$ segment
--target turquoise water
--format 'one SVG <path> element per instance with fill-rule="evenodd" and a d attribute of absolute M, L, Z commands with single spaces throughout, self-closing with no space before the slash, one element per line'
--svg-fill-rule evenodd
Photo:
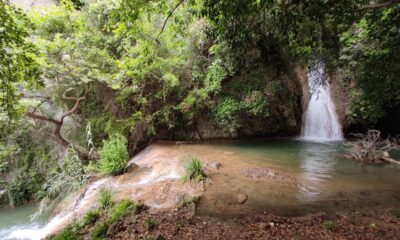
<path fill-rule="evenodd" d="M 368 165 L 346 158 L 345 155 L 349 149 L 341 142 L 309 142 L 285 139 L 279 140 L 272 140 L 237 142 L 219 144 L 220 147 L 230 151 L 236 152 L 247 156 L 249 161 L 258 162 L 264 162 L 272 164 L 283 169 L 314 175 L 318 178 L 333 178 L 338 177 L 353 178 L 357 177 L 368 182 L 374 182 L 378 181 L 383 183 L 387 182 L 400 183 L 400 168 L 390 165 Z M 391 155 L 396 159 L 400 159 L 400 155 L 398 152 Z"/>
<path fill-rule="evenodd" d="M 261 195 L 265 197 L 257 200 L 254 204 L 268 212 L 285 215 L 299 215 L 311 212 L 345 210 L 351 209 L 381 207 L 400 207 L 400 168 L 393 165 L 368 165 L 346 158 L 345 154 L 349 151 L 342 142 L 309 142 L 286 139 L 222 143 L 218 143 L 218 148 L 223 151 L 229 151 L 241 156 L 240 158 L 252 163 L 273 167 L 287 173 L 292 173 L 298 180 L 298 187 L 285 189 L 279 189 L 286 197 L 272 200 L 267 193 L 263 194 L 263 190 L 258 187 L 254 191 L 250 185 L 245 189 L 256 197 Z M 399 159 L 400 155 L 397 151 L 392 157 Z M 268 180 L 264 183 L 268 186 Z"/>
<path fill-rule="evenodd" d="M 35 204 L 25 204 L 27 205 L 18 206 L 14 208 L 6 208 L 0 209 L 0 240 L 6 240 L 35 239 L 35 236 L 40 229 L 46 222 L 46 217 L 39 219 L 31 220 L 31 217 L 36 211 L 39 205 Z"/>

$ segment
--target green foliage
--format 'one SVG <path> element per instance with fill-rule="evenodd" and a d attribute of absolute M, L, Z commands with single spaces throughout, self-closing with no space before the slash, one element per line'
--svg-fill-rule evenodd
<path fill-rule="evenodd" d="M 74 150 L 70 148 L 67 153 L 57 172 L 55 172 L 45 185 L 44 188 L 46 191 L 46 198 L 56 201 L 60 200 L 64 198 L 71 193 L 78 191 L 84 184 L 88 182 L 89 177 L 86 173 L 86 169 L 82 164 L 77 154 Z"/>
<path fill-rule="evenodd" d="M 20 116 L 23 112 L 23 107 L 19 104 L 20 94 L 16 94 L 16 89 L 32 86 L 38 83 L 37 78 L 38 80 L 39 71 L 35 46 L 29 41 L 28 34 L 29 21 L 21 10 L 17 9 L 6 1 L 1 0 L 0 3 L 0 86 L 0 123 L 3 121 L 9 121 L 14 118 Z"/>
<path fill-rule="evenodd" d="M 240 109 L 239 102 L 230 97 L 225 97 L 216 107 L 214 111 L 214 115 L 217 123 L 219 124 L 229 132 L 233 133 L 236 130 L 240 127 L 239 114 Z"/>
<path fill-rule="evenodd" d="M 127 214 L 135 208 L 135 204 L 131 201 L 127 199 L 119 202 L 111 209 L 111 215 L 110 220 L 111 222 L 115 222 L 120 220 Z"/>
<path fill-rule="evenodd" d="M 341 35 L 341 42 L 340 63 L 343 71 L 342 76 L 347 85 L 354 81 L 357 85 L 352 87 L 350 106 L 349 121 L 352 123 L 374 123 L 385 114 L 385 110 L 400 103 L 400 98 L 398 92 L 400 85 L 398 78 L 400 71 L 399 61 L 400 47 L 394 43 L 400 41 L 400 34 L 396 29 L 400 23 L 400 19 L 399 15 L 400 7 L 397 5 L 391 8 L 366 13 L 353 27 Z"/>
<path fill-rule="evenodd" d="M 333 221 L 325 221 L 324 220 L 323 225 L 326 230 L 333 231 L 336 227 L 336 223 Z"/>
<path fill-rule="evenodd" d="M 191 157 L 185 166 L 185 173 L 183 177 L 182 178 L 183 181 L 193 181 L 191 180 L 198 182 L 202 181 L 206 178 L 206 174 L 204 173 L 201 161 L 198 157 Z"/>
<path fill-rule="evenodd" d="M 102 221 L 98 221 L 93 228 L 90 233 L 91 240 L 98 240 L 105 239 L 109 226 L 106 222 Z"/>
<path fill-rule="evenodd" d="M 400 218 L 400 209 L 397 209 L 392 211 L 392 215 L 397 218 Z"/>
<path fill-rule="evenodd" d="M 100 214 L 99 210 L 91 210 L 85 214 L 83 218 L 81 223 L 80 224 L 81 227 L 85 227 L 91 225 L 92 225 L 100 218 Z"/>
<path fill-rule="evenodd" d="M 69 228 L 67 228 L 64 230 L 59 234 L 51 238 L 53 240 L 77 240 L 79 239 L 78 235 L 74 231 Z"/>
<path fill-rule="evenodd" d="M 121 135 L 115 135 L 111 136 L 108 140 L 104 141 L 103 146 L 100 152 L 99 169 L 100 172 L 107 175 L 117 175 L 123 173 L 125 169 L 129 156 L 128 157 L 127 145 L 127 141 L 125 137 Z"/>
<path fill-rule="evenodd" d="M 196 206 L 198 205 L 200 201 L 200 197 L 196 196 L 192 197 L 186 195 L 181 195 L 177 204 L 177 209 L 180 209 L 186 206 L 192 205 Z"/>
<path fill-rule="evenodd" d="M 100 208 L 105 209 L 111 206 L 112 202 L 112 195 L 110 191 L 104 188 L 103 187 L 100 191 L 99 196 L 99 200 Z"/>
<path fill-rule="evenodd" d="M 154 230 L 157 226 L 157 223 L 155 219 L 150 217 L 148 218 L 144 221 L 144 225 L 146 229 L 150 231 Z"/>

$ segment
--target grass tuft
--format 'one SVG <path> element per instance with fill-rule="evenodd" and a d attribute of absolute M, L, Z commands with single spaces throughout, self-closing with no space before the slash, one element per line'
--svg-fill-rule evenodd
<path fill-rule="evenodd" d="M 111 202 L 112 197 L 111 192 L 108 190 L 104 188 L 103 188 L 100 190 L 99 199 L 100 208 L 105 209 L 111 206 L 112 200 Z"/>
<path fill-rule="evenodd" d="M 182 179 L 185 182 L 190 181 L 194 181 L 199 182 L 205 180 L 206 176 L 206 174 L 204 173 L 201 161 L 198 157 L 191 157 L 185 166 L 185 173 Z"/>
<path fill-rule="evenodd" d="M 100 212 L 97 210 L 92 210 L 88 212 L 87 212 L 84 216 L 80 225 L 80 227 L 85 227 L 91 225 L 93 225 L 100 217 Z"/>
<path fill-rule="evenodd" d="M 397 209 L 392 211 L 392 215 L 397 218 L 400 218 L 400 209 Z"/>
<path fill-rule="evenodd" d="M 147 230 L 151 231 L 155 229 L 157 226 L 157 222 L 152 218 L 147 218 L 144 222 L 144 226 L 145 226 Z"/>
<path fill-rule="evenodd" d="M 106 237 L 109 226 L 106 222 L 97 222 L 90 234 L 91 239 L 94 240 L 100 240 L 105 238 Z"/>
<path fill-rule="evenodd" d="M 77 234 L 71 229 L 69 228 L 67 228 L 64 230 L 59 234 L 58 235 L 51 238 L 53 240 L 77 240 L 79 239 Z"/>
<path fill-rule="evenodd" d="M 334 221 L 324 221 L 323 225 L 326 230 L 333 231 L 336 227 L 336 225 Z"/>
<path fill-rule="evenodd" d="M 122 200 L 122 201 L 117 203 L 113 208 L 111 213 L 111 217 L 110 221 L 113 222 L 119 221 L 122 218 L 128 213 L 133 210 L 134 210 L 135 206 L 135 204 L 131 201 L 127 199 L 126 200 Z M 135 211 L 136 213 L 136 210 Z"/>

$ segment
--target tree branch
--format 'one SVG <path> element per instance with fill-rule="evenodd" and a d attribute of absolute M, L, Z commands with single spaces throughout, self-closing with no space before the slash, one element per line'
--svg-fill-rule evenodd
<path fill-rule="evenodd" d="M 160 43 L 159 39 L 161 35 L 164 31 L 166 27 L 167 23 L 171 17 L 172 15 L 176 10 L 179 6 L 185 2 L 185 0 L 180 0 L 175 6 L 169 13 L 166 19 L 165 19 L 161 29 L 157 36 L 155 40 L 157 44 L 156 45 L 154 50 L 154 54 L 156 50 L 160 44 Z"/>
<path fill-rule="evenodd" d="M 75 97 L 67 96 L 67 93 L 74 89 L 71 88 L 66 90 L 63 94 L 62 98 L 66 100 L 75 100 L 75 104 L 74 105 L 71 109 L 66 112 L 64 112 L 61 116 L 60 120 L 56 120 L 56 119 L 36 114 L 35 112 L 27 112 L 24 114 L 28 117 L 39 120 L 45 121 L 51 123 L 55 125 L 54 134 L 54 135 L 57 139 L 59 143 L 65 147 L 68 147 L 70 144 L 74 149 L 74 150 L 78 152 L 79 156 L 82 158 L 86 158 L 88 157 L 88 153 L 86 149 L 82 147 L 73 145 L 62 136 L 61 131 L 62 125 L 63 127 L 64 120 L 66 117 L 72 114 L 79 108 L 81 101 L 85 100 L 88 92 L 88 89 L 86 85 L 85 88 L 85 92 L 83 96 L 81 97 Z"/>
<path fill-rule="evenodd" d="M 359 11 L 368 10 L 382 8 L 390 7 L 392 6 L 400 3 L 400 0 L 392 0 L 387 2 L 375 4 L 365 6 L 358 9 L 356 10 Z"/>

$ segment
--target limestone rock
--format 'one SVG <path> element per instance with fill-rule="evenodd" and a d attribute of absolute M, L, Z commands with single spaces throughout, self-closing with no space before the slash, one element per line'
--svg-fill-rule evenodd
<path fill-rule="evenodd" d="M 242 193 L 239 193 L 235 195 L 235 202 L 238 204 L 243 204 L 247 201 L 248 197 L 246 194 Z"/>
<path fill-rule="evenodd" d="M 126 168 L 125 167 L 125 172 L 128 173 L 132 172 L 140 167 L 136 164 L 132 162 L 131 163 L 130 162 Z"/>

